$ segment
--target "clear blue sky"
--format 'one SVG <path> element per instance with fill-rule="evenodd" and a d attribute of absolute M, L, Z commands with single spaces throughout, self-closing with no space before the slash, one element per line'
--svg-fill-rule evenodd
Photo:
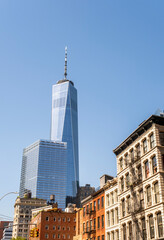
<path fill-rule="evenodd" d="M 95 0 L 30 0 L 26 1 L 18 0 L 0 0 L 0 80 L 1 84 L 0 93 L 1 116 L 0 141 L 0 197 L 7 192 L 19 190 L 20 174 L 23 148 L 29 145 L 38 139 L 49 139 L 51 110 L 51 87 L 58 80 L 63 78 L 64 68 L 64 47 L 68 45 L 68 78 L 74 82 L 78 92 L 79 126 L 80 183 L 82 185 L 89 183 L 95 186 L 99 186 L 99 177 L 105 173 L 116 176 L 116 159 L 112 151 L 119 144 L 145 119 L 155 112 L 157 108 L 164 109 L 163 95 L 164 89 L 164 1 L 144 0 L 105 0 L 101 1 Z M 0 213 L 9 216 L 13 216 L 13 205 L 16 196 L 10 195 L 0 202 Z"/>

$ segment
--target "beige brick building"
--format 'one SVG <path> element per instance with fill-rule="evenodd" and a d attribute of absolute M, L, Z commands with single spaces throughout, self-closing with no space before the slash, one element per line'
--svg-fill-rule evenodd
<path fill-rule="evenodd" d="M 28 239 L 29 235 L 29 225 L 31 220 L 32 214 L 32 209 L 40 207 L 45 206 L 47 205 L 47 201 L 45 200 L 33 198 L 32 198 L 28 195 L 24 198 L 17 197 L 16 202 L 15 200 L 14 211 L 13 230 L 12 237 L 14 238 L 18 237 L 22 237 L 26 239 Z"/>
<path fill-rule="evenodd" d="M 118 194 L 118 189 L 117 178 L 115 178 L 111 180 L 107 182 L 108 183 L 104 186 L 105 192 L 105 226 L 106 231 L 105 236 L 107 240 L 114 239 L 118 240 L 119 238 L 119 213 Z"/>
<path fill-rule="evenodd" d="M 147 119 L 147 120 L 140 124 L 138 128 L 115 149 L 114 152 L 117 158 L 117 166 L 118 189 L 118 204 L 119 222 L 119 237 L 111 235 L 107 235 L 107 240 L 122 239 L 120 240 L 160 239 L 164 239 L 164 231 L 163 227 L 164 219 L 164 117 L 153 115 Z M 117 188 L 112 185 L 111 190 L 107 190 L 106 195 Z M 106 234 L 109 229 L 106 225 Z M 115 229 L 118 225 L 115 225 L 113 231 L 115 231 Z M 110 210 L 107 208 L 106 212 Z M 117 203 L 115 207 L 117 209 Z"/>

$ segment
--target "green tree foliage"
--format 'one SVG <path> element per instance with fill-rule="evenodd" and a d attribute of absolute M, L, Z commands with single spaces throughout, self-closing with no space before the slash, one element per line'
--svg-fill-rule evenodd
<path fill-rule="evenodd" d="M 10 240 L 25 240 L 27 239 L 20 237 L 16 237 L 18 238 L 13 238 Z"/>

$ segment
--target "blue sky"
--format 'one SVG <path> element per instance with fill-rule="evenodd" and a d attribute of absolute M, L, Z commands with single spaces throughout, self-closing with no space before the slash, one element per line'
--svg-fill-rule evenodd
<path fill-rule="evenodd" d="M 164 16 L 163 12 L 164 0 L 133 0 L 105 0 L 101 1 L 95 0 L 47 0 L 30 0 L 26 1 L 18 0 L 0 0 L 0 80 L 1 128 L 0 149 L 1 153 L 0 198 L 7 192 L 19 190 L 20 174 L 23 148 L 29 145 L 38 139 L 49 139 L 51 110 L 51 88 L 58 80 L 63 78 L 64 68 L 64 47 L 68 45 L 68 78 L 73 81 L 78 91 L 79 129 L 80 185 L 88 183 L 94 186 L 99 186 L 99 177 L 105 173 L 116 176 L 116 159 L 112 150 L 123 141 L 140 123 L 155 112 L 157 108 L 164 109 L 163 95 L 164 85 L 164 70 L 163 66 L 164 60 Z M 9 195 L 0 202 L 0 213 L 9 216 L 13 216 L 13 206 L 16 195 Z"/>

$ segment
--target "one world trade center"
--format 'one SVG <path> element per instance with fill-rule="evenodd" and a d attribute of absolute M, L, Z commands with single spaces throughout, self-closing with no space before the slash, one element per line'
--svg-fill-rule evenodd
<path fill-rule="evenodd" d="M 51 127 L 51 141 L 63 142 L 67 142 L 67 155 L 66 159 L 67 159 L 65 167 L 66 167 L 67 176 L 66 187 L 66 196 L 76 197 L 77 190 L 79 183 L 79 168 L 78 145 L 78 119 L 77 96 L 77 91 L 75 87 L 73 82 L 67 79 L 67 47 L 65 50 L 65 66 L 64 79 L 57 82 L 52 88 L 52 104 Z"/>

